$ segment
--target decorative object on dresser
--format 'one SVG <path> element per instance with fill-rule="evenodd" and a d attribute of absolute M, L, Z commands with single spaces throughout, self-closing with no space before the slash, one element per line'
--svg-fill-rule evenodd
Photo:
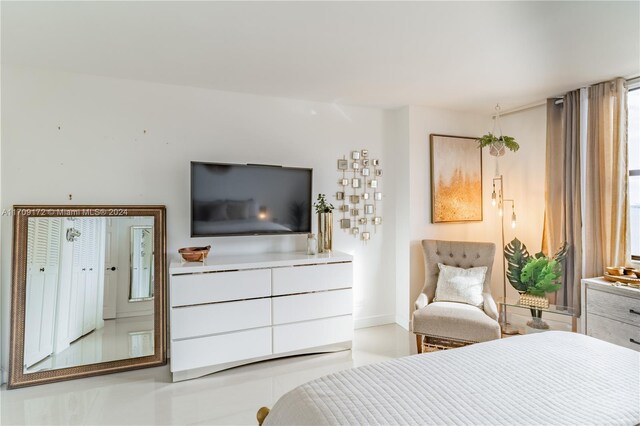
<path fill-rule="evenodd" d="M 625 347 L 640 351 L 640 289 L 618 285 L 607 281 L 602 278 L 582 279 L 582 310 L 581 323 L 582 333 L 603 340 Z"/>
<path fill-rule="evenodd" d="M 508 267 L 506 275 L 510 283 L 520 294 L 519 305 L 531 306 L 532 319 L 526 325 L 534 329 L 545 330 L 549 328 L 548 324 L 542 320 L 542 309 L 549 308 L 549 302 L 545 295 L 559 290 L 561 286 L 562 268 L 562 263 L 565 259 L 568 246 L 565 241 L 552 258 L 548 258 L 541 252 L 531 256 L 528 251 L 527 247 L 516 238 L 504 247 L 504 257 L 508 263 Z M 503 308 L 506 309 L 507 303 L 503 303 Z"/>
<path fill-rule="evenodd" d="M 165 289 L 166 277 L 165 206 L 83 206 L 66 205 L 62 206 L 14 206 L 13 272 L 9 372 L 8 389 L 166 364 L 166 318 Z"/>
<path fill-rule="evenodd" d="M 453 223 L 483 221 L 482 196 L 482 151 L 477 149 L 476 144 L 477 138 L 430 134 L 430 140 L 432 212 L 431 223 Z"/>
<path fill-rule="evenodd" d="M 326 194 L 318 194 L 317 201 L 314 205 L 317 214 L 318 224 L 318 240 L 317 251 L 318 253 L 331 252 L 332 248 L 332 232 L 333 220 L 332 211 L 334 210 L 334 206 L 326 201 Z"/>
<path fill-rule="evenodd" d="M 270 253 L 229 256 L 217 256 L 206 264 L 171 262 L 170 271 L 171 370 L 174 381 L 190 379 L 240 365 L 279 357 L 350 349 L 353 333 L 352 306 L 352 256 L 335 251 L 310 257 L 306 252 L 292 253 Z"/>
<path fill-rule="evenodd" d="M 182 257 L 184 261 L 191 262 L 204 262 L 208 256 L 211 246 L 210 245 L 203 247 L 187 247 L 179 249 L 178 252 Z"/>
<path fill-rule="evenodd" d="M 416 336 L 416 340 L 418 352 L 452 348 L 501 338 L 497 307 L 490 293 L 491 274 L 494 261 L 495 247 L 493 243 L 423 240 L 422 245 L 425 264 L 425 283 L 421 293 L 416 300 L 413 316 L 413 331 Z M 449 290 L 443 294 L 438 288 L 442 279 L 460 280 L 460 268 L 466 269 L 470 279 L 482 281 L 480 293 L 459 294 L 452 298 Z M 448 285 L 449 289 L 456 287 L 464 287 L 463 283 L 454 283 Z M 459 303 L 448 301 L 439 301 L 440 296 L 447 300 L 466 301 L 469 303 Z M 439 265 L 446 265 L 453 268 L 444 268 Z"/>
<path fill-rule="evenodd" d="M 626 285 L 631 287 L 640 288 L 640 270 L 628 267 L 606 267 L 605 270 L 604 279 L 608 281 L 622 285 Z"/>
<path fill-rule="evenodd" d="M 307 255 L 316 255 L 318 250 L 318 241 L 315 235 L 316 234 L 310 233 L 307 238 Z"/>
<path fill-rule="evenodd" d="M 359 237 L 365 243 L 370 240 L 372 235 L 368 226 L 372 226 L 374 233 L 382 223 L 380 203 L 382 201 L 381 178 L 383 171 L 380 167 L 380 160 L 371 158 L 368 150 L 364 149 L 359 151 L 352 151 L 349 159 L 345 158 L 337 160 L 337 169 L 341 174 L 341 178 L 338 182 L 340 189 L 336 194 L 336 199 L 342 202 L 339 210 L 343 213 L 339 223 L 342 230 L 349 233 L 355 237 Z"/>

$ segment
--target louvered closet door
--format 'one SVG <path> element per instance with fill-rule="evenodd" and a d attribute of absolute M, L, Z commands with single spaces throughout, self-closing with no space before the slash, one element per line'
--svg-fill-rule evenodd
<path fill-rule="evenodd" d="M 27 301 L 25 321 L 25 365 L 30 366 L 50 355 L 53 351 L 56 297 L 57 296 L 62 227 L 61 219 L 53 218 L 34 218 L 29 220 L 27 244 Z"/>

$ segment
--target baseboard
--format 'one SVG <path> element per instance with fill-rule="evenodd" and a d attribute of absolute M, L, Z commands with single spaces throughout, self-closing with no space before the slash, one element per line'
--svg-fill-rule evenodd
<path fill-rule="evenodd" d="M 395 319 L 395 323 L 399 325 L 405 329 L 405 330 L 410 331 L 412 330 L 412 326 L 411 321 L 409 318 L 396 316 Z"/>
<path fill-rule="evenodd" d="M 389 324 L 393 324 L 395 321 L 393 313 L 388 315 L 378 315 L 360 318 L 354 320 L 354 328 L 357 329 L 377 326 Z"/>

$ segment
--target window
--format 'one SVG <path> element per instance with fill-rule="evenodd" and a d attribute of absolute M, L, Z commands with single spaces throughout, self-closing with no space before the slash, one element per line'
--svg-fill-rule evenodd
<path fill-rule="evenodd" d="M 636 88 L 628 92 L 628 153 L 629 175 L 629 193 L 630 215 L 630 225 L 629 234 L 632 259 L 640 261 L 640 88 Z"/>

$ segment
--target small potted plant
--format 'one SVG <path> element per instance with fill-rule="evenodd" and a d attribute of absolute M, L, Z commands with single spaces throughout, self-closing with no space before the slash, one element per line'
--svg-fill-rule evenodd
<path fill-rule="evenodd" d="M 490 132 L 478 139 L 479 147 L 481 149 L 488 146 L 490 155 L 498 157 L 503 156 L 506 152 L 505 148 L 513 152 L 517 152 L 519 148 L 519 144 L 516 142 L 514 137 L 503 135 L 497 136 Z"/>
<path fill-rule="evenodd" d="M 497 104 L 495 108 L 496 112 L 494 119 L 494 123 L 493 132 L 484 135 L 478 139 L 479 147 L 481 149 L 488 146 L 490 155 L 497 157 L 503 156 L 506 152 L 506 148 L 513 152 L 517 152 L 519 148 L 519 144 L 516 142 L 514 137 L 503 135 L 500 124 L 500 106 Z M 496 130 L 498 130 L 500 134 L 498 137 Z"/>
<path fill-rule="evenodd" d="M 332 250 L 332 211 L 334 210 L 334 206 L 326 201 L 326 194 L 318 194 L 317 201 L 314 205 L 318 219 L 318 253 L 329 252 Z"/>
<path fill-rule="evenodd" d="M 532 320 L 526 324 L 534 330 L 549 329 L 548 325 L 542 319 L 542 309 L 548 308 L 549 304 L 546 294 L 556 292 L 561 288 L 562 266 L 568 247 L 566 241 L 551 258 L 547 257 L 541 252 L 531 256 L 525 246 L 516 238 L 504 248 L 504 254 L 507 261 L 507 278 L 512 285 L 520 294 L 519 304 L 531 307 Z"/>

